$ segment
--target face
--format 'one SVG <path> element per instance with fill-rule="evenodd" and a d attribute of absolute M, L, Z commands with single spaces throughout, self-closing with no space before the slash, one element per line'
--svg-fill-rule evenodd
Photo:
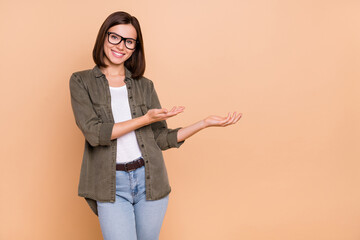
<path fill-rule="evenodd" d="M 104 51 L 105 55 L 104 58 L 104 62 L 109 65 L 119 65 L 124 64 L 125 61 L 130 58 L 133 53 L 136 49 L 132 50 L 128 49 L 125 45 L 125 40 L 122 40 L 121 43 L 120 43 L 116 45 L 109 43 L 108 39 L 108 35 L 106 35 L 104 43 Z M 117 34 L 124 38 L 128 38 L 137 39 L 137 35 L 136 30 L 131 24 L 120 24 L 112 27 L 108 30 L 108 32 L 112 32 Z"/>

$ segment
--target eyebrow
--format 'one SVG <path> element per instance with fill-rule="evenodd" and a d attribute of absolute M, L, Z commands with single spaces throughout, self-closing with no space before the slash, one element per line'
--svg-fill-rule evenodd
<path fill-rule="evenodd" d="M 107 31 L 110 33 L 112 33 L 126 39 L 130 39 L 137 40 L 135 38 L 129 37 L 125 37 L 115 32 Z"/>

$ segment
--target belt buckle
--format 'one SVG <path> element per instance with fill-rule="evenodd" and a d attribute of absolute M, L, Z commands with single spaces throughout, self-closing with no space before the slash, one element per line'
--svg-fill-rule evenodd
<path fill-rule="evenodd" d="M 124 166 L 126 172 L 130 172 L 136 170 L 136 168 L 132 169 L 128 169 L 127 163 L 128 164 L 127 162 Z"/>
<path fill-rule="evenodd" d="M 127 173 L 128 171 L 127 162 L 126 164 L 125 162 L 124 167 L 124 169 Z"/>

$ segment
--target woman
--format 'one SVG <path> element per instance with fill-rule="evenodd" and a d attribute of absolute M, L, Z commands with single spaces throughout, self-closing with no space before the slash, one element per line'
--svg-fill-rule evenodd
<path fill-rule="evenodd" d="M 85 136 L 85 146 L 79 182 L 78 195 L 84 197 L 94 213 L 98 216 L 104 240 L 121 239 L 129 240 L 136 239 L 149 240 L 158 239 L 162 223 L 167 207 L 170 190 L 165 164 L 163 159 L 162 150 L 181 146 L 185 140 L 202 129 L 213 126 L 227 126 L 235 123 L 241 118 L 241 114 L 230 114 L 226 117 L 210 116 L 187 127 L 172 129 L 168 128 L 165 120 L 184 111 L 184 107 L 175 106 L 169 111 L 161 106 L 152 81 L 144 77 L 145 65 L 143 42 L 140 26 L 137 19 L 125 12 L 115 12 L 106 19 L 100 28 L 93 51 L 93 59 L 96 64 L 94 68 L 73 73 L 70 80 L 71 103 L 77 125 Z"/>

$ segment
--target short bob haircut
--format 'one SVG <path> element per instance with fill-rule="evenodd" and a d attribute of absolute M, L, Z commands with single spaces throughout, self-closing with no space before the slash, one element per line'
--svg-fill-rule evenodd
<path fill-rule="evenodd" d="M 143 41 L 140 25 L 136 17 L 132 16 L 127 13 L 122 11 L 118 11 L 113 13 L 109 15 L 100 28 L 97 37 L 93 50 L 93 59 L 95 63 L 99 67 L 107 67 L 104 61 L 104 42 L 107 35 L 107 31 L 113 26 L 121 24 L 131 24 L 136 29 L 137 35 L 137 44 L 135 50 L 132 55 L 129 59 L 124 62 L 125 66 L 132 74 L 131 78 L 138 79 L 143 76 L 145 69 L 145 59 Z"/>

